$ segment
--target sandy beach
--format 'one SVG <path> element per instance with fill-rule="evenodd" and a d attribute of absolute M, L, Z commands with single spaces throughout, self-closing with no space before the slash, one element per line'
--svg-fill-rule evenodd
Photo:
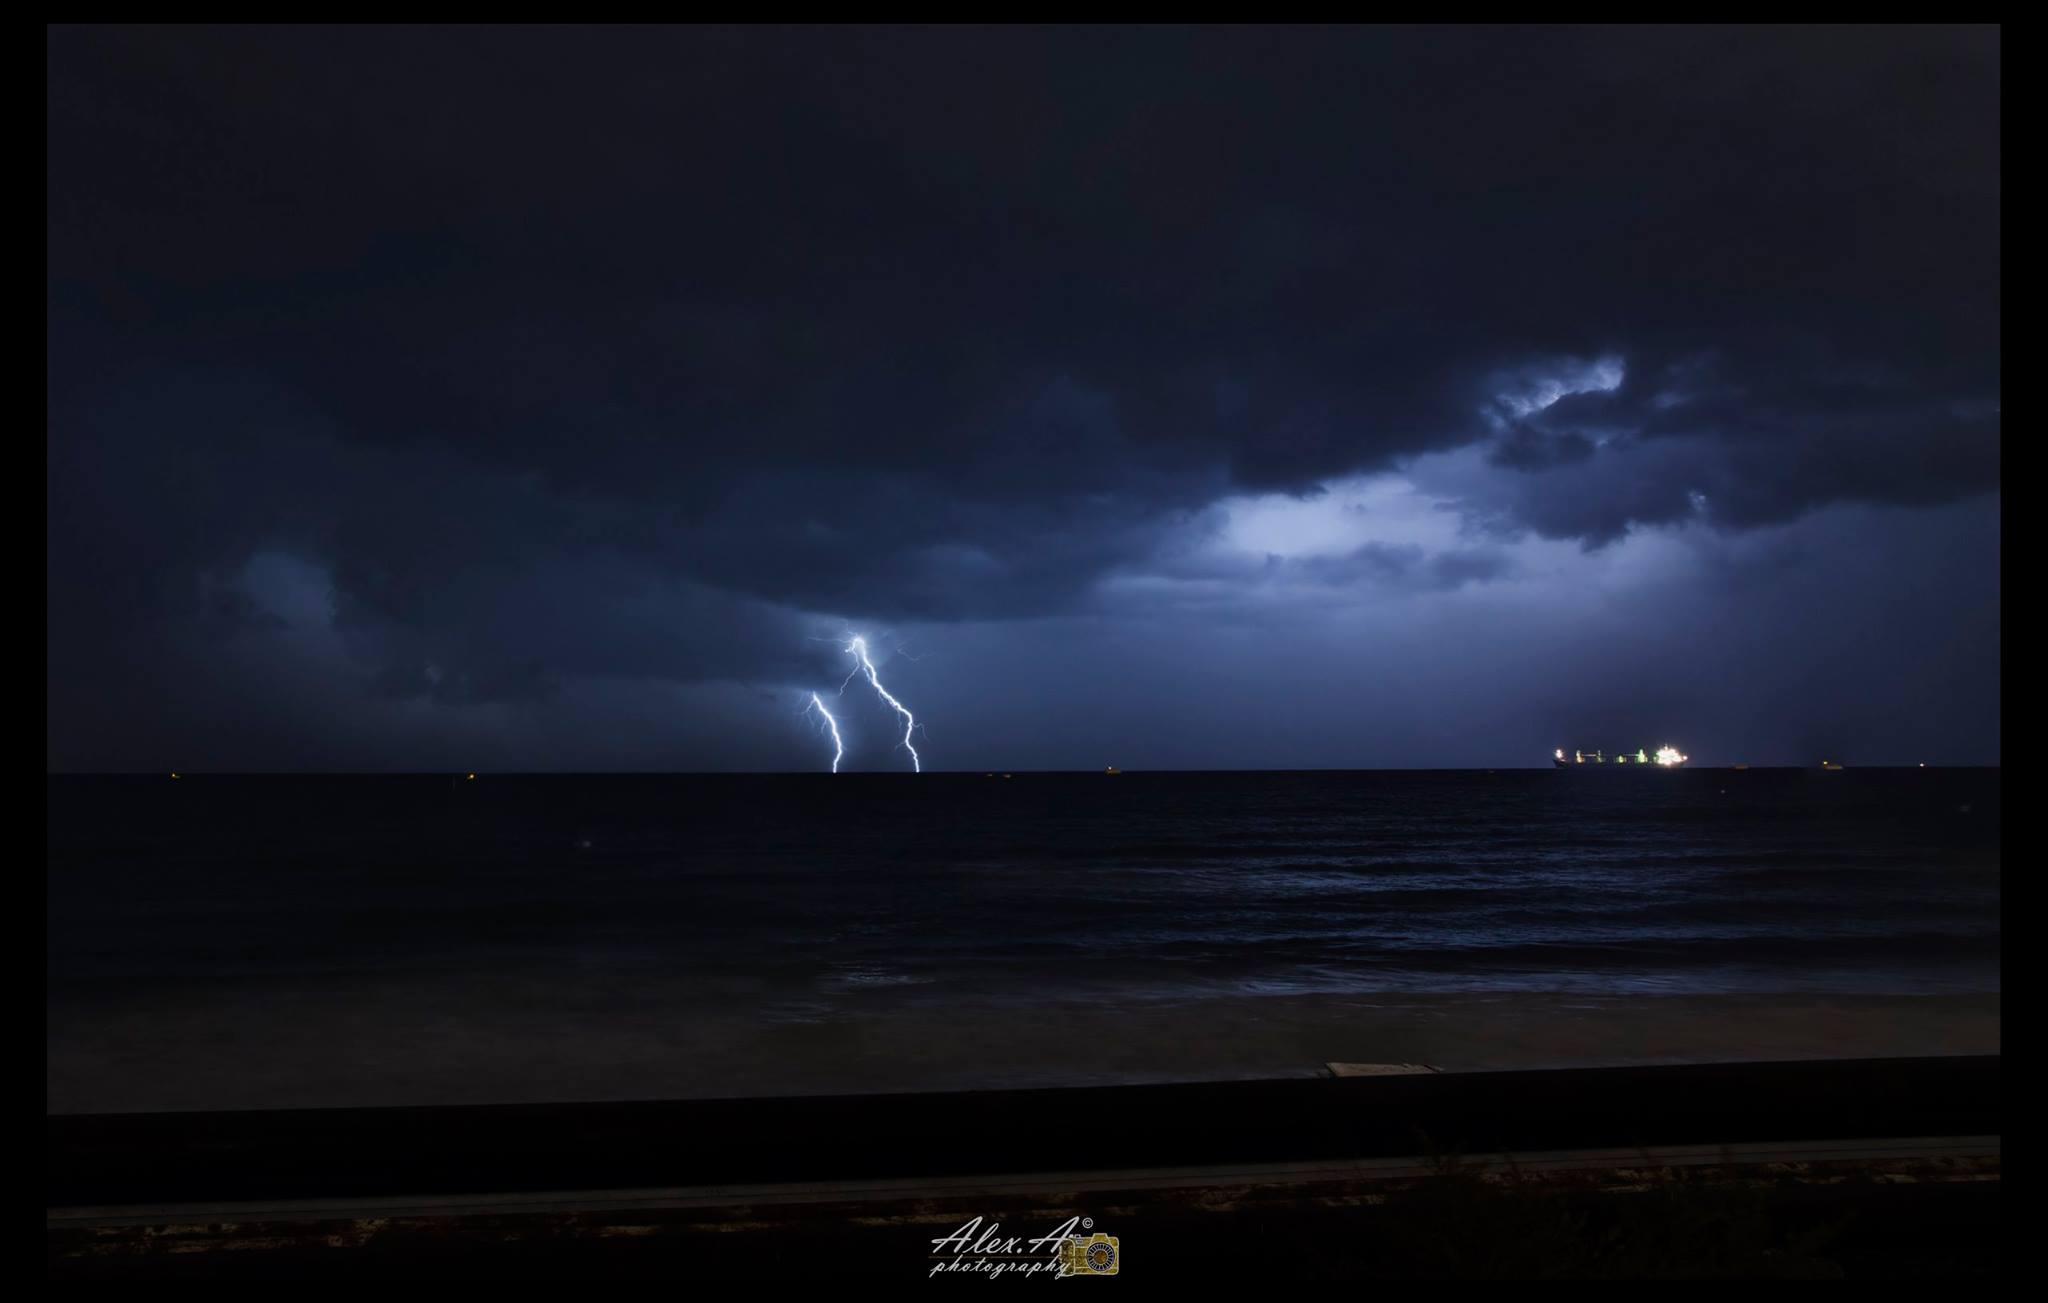
<path fill-rule="evenodd" d="M 54 1113 L 703 1098 L 1101 1084 L 1317 1075 L 1327 1062 L 1424 1062 L 1448 1071 L 1786 1059 L 1992 1054 L 2000 1051 L 2000 997 L 1995 993 L 1940 995 L 1631 995 L 1249 996 L 1123 1004 L 921 1008 L 880 997 L 816 1015 L 762 1020 L 758 1011 L 686 1009 L 645 998 L 612 1008 L 536 988 L 448 993 L 437 999 L 396 987 L 338 998 L 234 991 L 217 1002 L 130 1000 L 105 1008 L 52 1008 L 47 1049 L 47 1109 Z"/>

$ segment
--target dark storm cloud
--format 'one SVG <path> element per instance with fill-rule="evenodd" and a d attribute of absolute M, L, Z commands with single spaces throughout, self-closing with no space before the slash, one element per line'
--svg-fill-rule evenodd
<path fill-rule="evenodd" d="M 1998 45 L 1996 29 L 914 30 L 55 28 L 49 38 L 50 597 L 53 717 L 150 652 L 277 630 L 238 577 L 257 555 L 296 557 L 368 691 L 453 704 L 548 700 L 577 675 L 772 682 L 810 670 L 806 639 L 837 618 L 939 621 L 1051 615 L 1081 607 L 1098 579 L 1144 566 L 1215 502 L 1483 447 L 1482 470 L 1443 471 L 1442 490 L 1491 530 L 1610 543 L 1631 528 L 1692 520 L 1741 531 L 1842 502 L 1939 504 L 1995 488 L 1998 469 Z M 1507 572 L 1496 552 L 1393 550 L 1309 564 L 1362 582 L 1450 589 Z M 1601 358 L 1620 362 L 1618 385 L 1570 391 Z"/>
<path fill-rule="evenodd" d="M 1575 430 L 1548 433 L 1519 422 L 1498 440 L 1489 454 L 1489 460 L 1495 464 L 1521 470 L 1537 470 L 1586 460 L 1594 454 L 1596 444 L 1584 434 Z"/>
<path fill-rule="evenodd" d="M 1997 485 L 2000 460 L 2000 419 L 1996 396 L 1962 384 L 1948 389 L 1935 377 L 1907 378 L 1880 366 L 1851 366 L 1827 355 L 1737 361 L 1715 354 L 1659 365 L 1645 358 L 1615 388 L 1569 394 L 1542 408 L 1513 418 L 1490 444 L 1489 463 L 1527 473 L 1518 477 L 1485 477 L 1464 489 L 1474 512 L 1510 529 L 1527 527 L 1547 536 L 1610 542 L 1633 525 L 1666 524 L 1696 515 L 1729 529 L 1781 523 L 1834 501 L 1927 505 L 1963 498 Z"/>

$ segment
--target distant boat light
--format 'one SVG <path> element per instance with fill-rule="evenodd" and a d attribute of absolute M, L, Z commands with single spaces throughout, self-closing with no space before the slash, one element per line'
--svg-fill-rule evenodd
<path fill-rule="evenodd" d="M 1673 747 L 1666 746 L 1660 748 L 1655 756 L 1655 761 L 1658 765 L 1668 767 L 1685 763 L 1688 758 Z"/>

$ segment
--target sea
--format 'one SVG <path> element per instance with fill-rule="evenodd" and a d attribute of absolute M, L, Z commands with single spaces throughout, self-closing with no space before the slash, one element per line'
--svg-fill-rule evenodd
<path fill-rule="evenodd" d="M 777 1026 L 896 1019 L 906 1028 L 1028 1021 L 1038 1012 L 1270 997 L 1564 996 L 1997 993 L 1999 983 L 2000 775 L 1998 769 L 1692 769 L 731 775 L 52 776 L 47 779 L 47 974 L 53 1109 L 127 1098 L 98 1084 L 233 1061 L 244 1080 L 291 1077 L 264 1056 L 280 1045 L 376 1044 L 384 1026 L 397 1059 L 458 1043 L 509 1073 L 506 1044 L 531 1030 L 533 1055 L 569 1055 L 612 1024 L 637 1029 L 639 1059 L 710 1052 L 677 1028 L 717 1025 L 718 1055 L 764 1054 Z M 803 1053 L 885 1053 L 844 1044 Z"/>

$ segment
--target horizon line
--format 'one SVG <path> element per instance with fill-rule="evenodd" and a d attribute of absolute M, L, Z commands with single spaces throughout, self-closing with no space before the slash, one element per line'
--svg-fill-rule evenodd
<path fill-rule="evenodd" d="M 2003 762 L 1841 764 L 1834 770 L 1825 770 L 1822 762 L 1806 764 L 1712 764 L 1609 766 L 1491 765 L 1368 767 L 1307 766 L 1230 769 L 1226 768 L 1166 767 L 1131 770 L 1118 767 L 1115 775 L 1100 768 L 926 770 L 921 773 L 892 770 L 792 770 L 522 769 L 493 770 L 417 769 L 258 769 L 119 770 L 46 769 L 45 778 L 256 777 L 504 778 L 509 777 L 875 777 L 1062 775 L 1125 776 L 1135 774 L 1450 773 L 1618 771 L 1627 772 L 1745 771 L 1828 772 L 1853 770 L 2000 769 Z"/>

